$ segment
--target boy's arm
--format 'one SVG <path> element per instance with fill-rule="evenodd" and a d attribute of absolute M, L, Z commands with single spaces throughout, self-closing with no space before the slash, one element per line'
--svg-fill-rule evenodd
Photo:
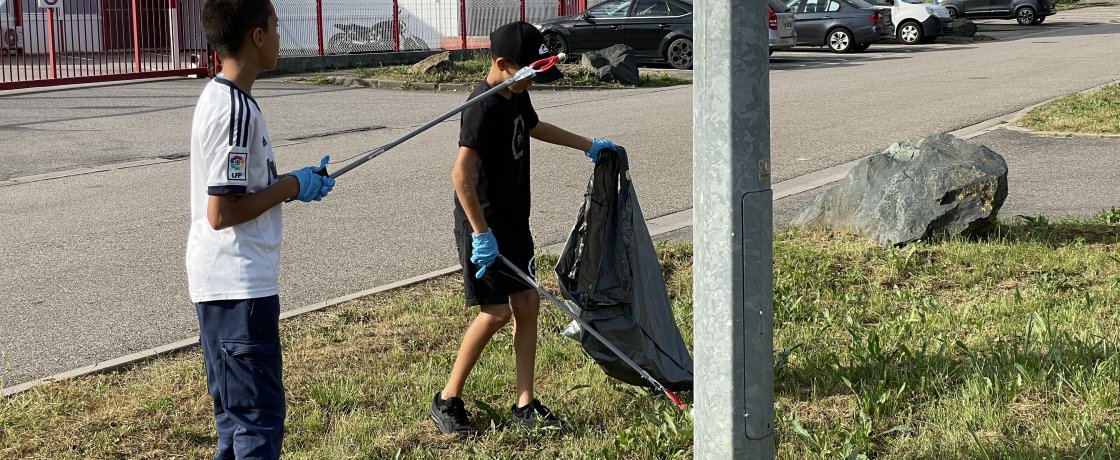
<path fill-rule="evenodd" d="M 590 151 L 592 147 L 592 139 L 577 135 L 549 123 L 541 121 L 530 131 L 531 137 L 545 142 L 570 147 L 585 152 Z"/>
<path fill-rule="evenodd" d="M 475 234 L 482 234 L 489 230 L 476 190 L 474 175 L 480 161 L 480 157 L 476 149 L 465 147 L 460 147 L 452 171 L 452 181 L 456 194 L 469 221 Z"/>
<path fill-rule="evenodd" d="M 292 176 L 282 176 L 278 182 L 267 188 L 256 193 L 241 195 L 210 195 L 208 200 L 207 215 L 210 225 L 216 230 L 220 230 L 247 222 L 260 216 L 270 209 L 298 195 L 300 190 L 299 180 Z"/>

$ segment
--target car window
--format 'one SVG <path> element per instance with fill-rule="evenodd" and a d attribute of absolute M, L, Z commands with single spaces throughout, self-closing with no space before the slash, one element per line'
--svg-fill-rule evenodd
<path fill-rule="evenodd" d="M 840 4 L 835 0 L 806 0 L 805 7 L 804 13 L 808 13 L 831 12 L 840 10 Z"/>
<path fill-rule="evenodd" d="M 845 0 L 849 3 L 858 8 L 874 8 L 874 6 L 869 3 L 864 1 L 865 0 Z"/>
<path fill-rule="evenodd" d="M 788 0 L 786 4 L 790 10 L 795 11 L 797 10 L 799 3 L 800 5 L 801 0 Z"/>
<path fill-rule="evenodd" d="M 788 12 L 790 8 L 787 8 L 787 5 L 778 0 L 768 0 L 770 9 L 777 13 L 781 13 Z M 795 1 L 790 3 L 797 3 Z"/>
<path fill-rule="evenodd" d="M 630 0 L 609 0 L 587 10 L 591 17 L 615 17 L 617 18 L 626 17 L 629 11 L 632 1 Z"/>
<path fill-rule="evenodd" d="M 669 16 L 681 16 L 692 13 L 691 5 L 670 1 L 666 3 L 668 3 L 670 13 Z"/>
<path fill-rule="evenodd" d="M 671 16 L 670 6 L 668 0 L 638 0 L 636 6 L 634 16 L 641 17 L 662 16 L 660 17 Z"/>

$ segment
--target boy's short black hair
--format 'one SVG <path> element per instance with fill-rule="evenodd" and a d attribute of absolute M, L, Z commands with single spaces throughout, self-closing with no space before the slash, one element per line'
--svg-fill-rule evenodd
<path fill-rule="evenodd" d="M 217 52 L 220 57 L 227 57 L 236 54 L 244 44 L 250 32 L 255 28 L 268 28 L 268 20 L 274 9 L 270 0 L 206 0 L 202 14 L 202 26 L 205 37 L 208 42 Z"/>

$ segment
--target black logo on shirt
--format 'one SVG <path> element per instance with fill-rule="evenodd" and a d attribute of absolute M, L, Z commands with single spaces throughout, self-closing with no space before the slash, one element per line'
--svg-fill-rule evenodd
<path fill-rule="evenodd" d="M 267 159 L 267 167 L 270 175 L 268 184 L 270 185 L 275 182 L 278 177 L 275 162 L 271 159 Z"/>
<path fill-rule="evenodd" d="M 514 132 L 512 149 L 513 159 L 518 160 L 524 155 L 525 149 L 524 149 L 526 141 L 525 134 L 525 125 L 522 117 L 518 116 L 514 122 Z"/>

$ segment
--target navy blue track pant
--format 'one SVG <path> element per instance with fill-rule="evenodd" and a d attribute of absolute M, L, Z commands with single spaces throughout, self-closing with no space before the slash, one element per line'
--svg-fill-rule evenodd
<path fill-rule="evenodd" d="M 276 459 L 280 457 L 286 410 L 282 380 L 282 361 L 279 334 L 279 296 L 272 296 L 256 299 L 204 302 L 196 304 L 200 328 L 200 336 L 209 393 L 213 399 L 218 440 L 215 460 Z"/>

